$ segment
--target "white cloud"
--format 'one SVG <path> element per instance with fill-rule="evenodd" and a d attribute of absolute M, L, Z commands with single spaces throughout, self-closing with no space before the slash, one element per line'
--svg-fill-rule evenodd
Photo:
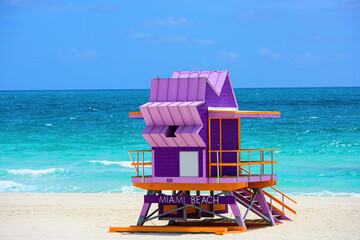
<path fill-rule="evenodd" d="M 169 37 L 161 37 L 157 38 L 152 42 L 155 43 L 168 44 L 179 43 L 183 43 L 187 41 L 187 37 L 183 36 L 171 36 Z"/>
<path fill-rule="evenodd" d="M 126 38 L 133 39 L 147 39 L 152 37 L 152 34 L 147 32 L 136 32 L 131 34 L 130 34 L 126 36 Z"/>
<path fill-rule="evenodd" d="M 241 21 L 269 21 L 274 20 L 279 17 L 278 16 L 276 13 L 269 11 L 246 11 L 248 12 L 243 12 L 235 15 L 232 17 L 234 20 Z"/>
<path fill-rule="evenodd" d="M 312 35 L 307 35 L 303 37 L 307 40 L 314 41 L 319 41 L 326 40 L 324 36 L 319 34 L 316 34 Z"/>
<path fill-rule="evenodd" d="M 173 27 L 182 26 L 187 24 L 188 22 L 186 18 L 185 17 L 177 18 L 173 17 L 175 16 L 170 16 L 164 20 L 158 20 L 150 21 L 148 24 L 148 25 L 153 26 L 158 26 Z"/>
<path fill-rule="evenodd" d="M 217 55 L 219 59 L 220 59 L 224 61 L 234 60 L 238 58 L 239 56 L 239 54 L 237 52 L 233 51 L 228 52 L 226 51 L 219 51 Z"/>
<path fill-rule="evenodd" d="M 268 48 L 261 48 L 260 50 L 259 48 L 259 53 L 264 56 L 268 57 L 272 59 L 276 59 L 280 57 L 280 54 L 267 49 Z"/>
<path fill-rule="evenodd" d="M 299 55 L 290 56 L 290 58 L 296 66 L 296 67 L 301 68 L 308 68 L 315 67 L 321 65 L 324 61 L 324 60 L 321 56 L 315 55 L 314 55 L 311 53 L 307 52 Z"/>
<path fill-rule="evenodd" d="M 98 58 L 98 56 L 97 52 L 91 49 L 81 50 L 80 50 L 76 48 L 73 48 L 64 54 L 61 54 L 62 58 L 67 59 L 69 59 L 81 61 L 92 61 Z"/>
<path fill-rule="evenodd" d="M 117 11 L 118 9 L 118 7 L 114 5 L 108 4 L 104 4 L 99 6 L 93 9 L 96 11 L 101 12 L 106 12 Z"/>
<path fill-rule="evenodd" d="M 239 56 L 236 52 L 232 51 L 227 53 L 228 55 L 231 59 L 235 59 L 239 57 L 237 56 Z"/>
<path fill-rule="evenodd" d="M 207 39 L 192 39 L 192 42 L 195 43 L 203 45 L 209 45 L 216 44 L 216 41 L 215 40 Z"/>

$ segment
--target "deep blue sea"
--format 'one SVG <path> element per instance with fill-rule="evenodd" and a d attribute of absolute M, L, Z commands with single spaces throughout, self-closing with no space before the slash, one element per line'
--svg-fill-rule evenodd
<path fill-rule="evenodd" d="M 142 119 L 128 119 L 128 111 L 139 111 L 138 107 L 149 100 L 149 90 L 100 90 L 98 91 L 26 91 L 0 92 L 0 192 L 131 192 L 142 191 L 132 187 L 130 176 L 135 175 L 135 171 L 131 165 L 127 150 L 150 149 L 140 134 L 146 125 Z M 360 88 L 304 88 L 300 89 L 235 89 L 240 110 L 281 111 L 281 119 L 242 119 L 242 148 L 280 148 L 279 152 L 273 155 L 278 162 L 275 168 L 278 177 L 278 188 L 286 193 L 306 195 L 333 196 L 360 196 Z"/>

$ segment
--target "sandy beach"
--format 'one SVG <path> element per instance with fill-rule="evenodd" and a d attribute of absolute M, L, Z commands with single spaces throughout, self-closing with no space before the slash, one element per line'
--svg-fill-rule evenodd
<path fill-rule="evenodd" d="M 284 224 L 274 227 L 268 227 L 242 233 L 219 236 L 212 234 L 159 233 L 108 233 L 108 227 L 113 226 L 127 226 L 136 224 L 142 201 L 142 195 L 134 193 L 127 194 L 123 193 L 111 193 L 107 194 L 101 193 L 90 194 L 78 193 L 0 193 L 0 239 L 88 239 L 167 239 L 171 238 L 178 239 L 233 239 L 237 237 L 245 239 L 360 239 L 360 198 L 328 197 L 306 197 L 294 196 L 298 203 L 295 207 L 298 215 L 288 214 L 294 221 L 284 221 Z M 151 221 L 148 225 L 157 224 L 166 224 L 166 222 Z"/>

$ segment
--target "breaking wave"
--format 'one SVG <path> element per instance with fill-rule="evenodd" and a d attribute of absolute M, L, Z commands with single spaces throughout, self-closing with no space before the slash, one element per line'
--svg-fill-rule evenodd
<path fill-rule="evenodd" d="M 116 161 L 99 160 L 91 160 L 93 161 L 89 161 L 92 163 L 104 165 L 119 165 L 123 167 L 128 167 L 128 168 L 132 167 L 130 161 L 120 161 L 114 162 Z"/>
<path fill-rule="evenodd" d="M 38 169 L 40 170 L 32 169 L 6 169 L 0 170 L 1 175 L 5 175 L 9 174 L 14 175 L 33 176 L 53 175 L 62 175 L 66 173 L 66 170 L 62 168 L 51 168 L 47 169 Z"/>
<path fill-rule="evenodd" d="M 7 180 L 9 181 L 0 181 L 0 192 L 25 192 L 33 190 L 37 187 L 34 186 L 31 186 L 18 183 L 14 182 L 15 181 L 11 181 Z"/>
<path fill-rule="evenodd" d="M 125 168 L 133 168 L 133 166 L 131 166 L 131 161 L 115 161 L 99 160 L 91 160 L 93 161 L 88 161 L 91 163 L 104 165 L 108 166 L 106 165 L 117 165 L 121 166 Z M 146 168 L 150 166 L 145 166 Z"/>
<path fill-rule="evenodd" d="M 297 192 L 289 193 L 289 195 L 306 196 L 310 196 L 327 197 L 353 197 L 360 198 L 360 193 L 355 193 L 351 192 L 351 193 L 342 192 L 336 193 L 337 192 L 332 192 L 325 190 L 324 191 L 318 192 L 305 193 L 303 192 Z"/>

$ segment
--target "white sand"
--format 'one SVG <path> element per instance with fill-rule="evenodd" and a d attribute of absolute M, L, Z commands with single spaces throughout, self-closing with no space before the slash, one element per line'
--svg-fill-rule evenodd
<path fill-rule="evenodd" d="M 268 227 L 243 233 L 229 234 L 219 236 L 212 234 L 159 233 L 107 233 L 109 226 L 124 226 L 135 225 L 140 211 L 143 198 L 141 194 L 71 194 L 55 193 L 51 194 L 33 193 L 1 193 L 0 198 L 0 239 L 8 240 L 17 239 L 108 239 L 167 239 L 171 238 L 178 239 L 233 239 L 237 238 L 248 239 L 360 239 L 360 198 L 326 197 L 294 197 L 299 203 L 295 206 L 298 215 L 288 214 L 294 221 L 284 221 L 284 224 L 274 227 Z M 161 221 L 160 224 L 165 224 L 168 222 Z M 159 223 L 154 221 L 149 225 Z"/>

